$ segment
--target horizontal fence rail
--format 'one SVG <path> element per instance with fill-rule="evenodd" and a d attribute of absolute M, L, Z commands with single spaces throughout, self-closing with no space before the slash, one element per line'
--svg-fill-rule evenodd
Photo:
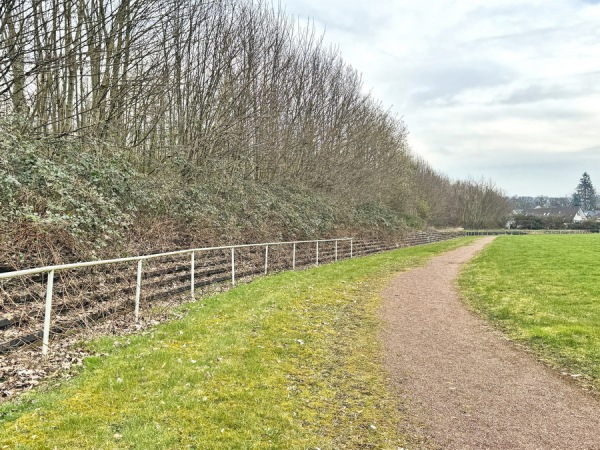
<path fill-rule="evenodd" d="M 517 229 L 505 230 L 465 230 L 464 233 L 465 236 L 472 236 L 495 235 L 520 235 L 543 234 L 585 234 L 596 233 L 599 231 L 593 230 L 580 230 L 560 229 L 556 230 L 548 229 L 533 230 Z"/>
<path fill-rule="evenodd" d="M 392 243 L 346 238 L 248 244 L 198 248 L 141 256 L 57 265 L 0 273 L 0 355 L 9 353 L 21 347 L 41 342 L 42 355 L 48 355 L 51 342 L 55 337 L 93 326 L 110 317 L 132 315 L 137 323 L 143 314 L 150 315 L 154 301 L 162 300 L 181 294 L 193 299 L 197 290 L 223 283 L 234 285 L 242 278 L 253 277 L 285 270 L 292 270 L 380 252 L 397 248 L 425 244 L 464 236 L 463 232 L 428 232 L 413 232 L 397 243 Z"/>
<path fill-rule="evenodd" d="M 134 292 L 133 310 L 136 323 L 140 318 L 140 306 L 143 285 L 153 292 L 143 300 L 159 298 L 162 292 L 154 292 L 156 287 L 153 279 L 161 278 L 161 282 L 167 286 L 166 295 L 175 294 L 188 290 L 193 299 L 196 288 L 229 280 L 235 285 L 236 279 L 285 269 L 289 264 L 282 263 L 282 257 L 277 250 L 289 247 L 292 251 L 289 258 L 294 269 L 298 266 L 306 266 L 310 260 L 317 264 L 355 256 L 353 238 L 340 238 L 319 240 L 261 243 L 197 248 L 149 255 L 57 265 L 0 273 L 0 281 L 22 278 L 34 285 L 34 289 L 23 289 L 23 282 L 2 287 L 2 299 L 2 313 L 0 324 L 4 342 L 0 342 L 0 354 L 42 339 L 42 354 L 47 356 L 50 346 L 50 333 L 59 334 L 102 318 L 129 309 L 126 300 L 109 307 L 102 307 L 110 297 L 117 298 Z M 264 257 L 264 267 L 262 271 L 254 269 L 252 262 L 262 250 Z M 70 301 L 69 297 L 75 298 L 86 281 L 93 287 L 93 291 L 84 293 L 79 300 Z M 135 263 L 135 285 L 126 282 L 132 271 L 127 263 Z M 74 276 L 59 277 L 64 273 L 84 269 L 91 270 Z M 44 306 L 39 304 L 41 285 L 45 285 Z M 116 288 L 106 287 L 107 273 L 111 276 Z M 361 244 L 361 253 L 368 253 L 372 246 L 368 244 Z M 43 316 L 43 329 L 31 330 L 39 321 Z M 9 313 L 10 306 L 21 306 L 20 311 Z M 55 298 L 58 294 L 64 300 L 56 304 Z M 105 269 L 106 266 L 115 266 L 116 270 Z M 154 261 L 161 261 L 158 265 L 151 266 Z M 187 288 L 181 283 L 187 279 Z"/>

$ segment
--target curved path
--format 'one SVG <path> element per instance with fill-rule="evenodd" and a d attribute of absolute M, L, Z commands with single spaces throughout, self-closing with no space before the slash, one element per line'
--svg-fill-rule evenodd
<path fill-rule="evenodd" d="M 383 318 L 385 325 L 384 339 L 387 365 L 393 380 L 412 413 L 416 411 L 419 427 L 415 430 L 427 438 L 418 446 L 451 449 L 600 449 L 600 402 L 523 352 L 467 309 L 461 302 L 455 284 L 461 266 L 494 238 L 484 238 L 469 246 L 460 248 L 433 259 L 426 267 L 400 274 L 384 292 Z"/>

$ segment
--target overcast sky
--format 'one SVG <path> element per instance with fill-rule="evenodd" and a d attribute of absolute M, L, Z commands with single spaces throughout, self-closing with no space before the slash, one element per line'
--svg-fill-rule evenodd
<path fill-rule="evenodd" d="M 304 18 L 312 18 L 317 28 L 325 31 L 326 42 L 338 45 L 345 59 L 363 74 L 366 89 L 402 118 L 410 131 L 409 140 L 414 152 L 422 156 L 436 169 L 456 179 L 470 177 L 491 179 L 508 194 L 562 196 L 573 192 L 583 172 L 587 171 L 600 192 L 600 0 L 544 0 L 522 1 L 500 0 L 281 0 L 282 7 L 290 14 Z"/>

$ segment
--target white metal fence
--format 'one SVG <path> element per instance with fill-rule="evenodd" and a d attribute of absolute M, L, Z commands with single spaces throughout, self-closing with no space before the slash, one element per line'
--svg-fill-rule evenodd
<path fill-rule="evenodd" d="M 396 243 L 347 238 L 263 243 L 198 248 L 141 256 L 51 266 L 0 273 L 0 359 L 17 349 L 42 342 L 42 354 L 48 355 L 53 339 L 60 335 L 79 335 L 81 329 L 88 329 L 103 334 L 130 327 L 134 324 L 138 326 L 162 320 L 174 305 L 183 301 L 181 294 L 192 298 L 199 289 L 217 289 L 224 284 L 235 285 L 237 280 L 274 272 L 316 265 L 397 248 L 426 244 L 463 236 L 464 232 L 440 232 L 431 230 L 410 233 Z"/>
<path fill-rule="evenodd" d="M 187 258 L 189 266 L 188 274 L 189 278 L 189 293 L 193 299 L 196 287 L 197 259 L 199 255 L 213 253 L 217 251 L 221 252 L 221 258 L 218 262 L 223 265 L 223 252 L 229 256 L 228 267 L 231 284 L 235 285 L 239 272 L 236 272 L 236 254 L 245 249 L 251 249 L 254 256 L 260 254 L 260 249 L 264 249 L 264 267 L 259 271 L 268 274 L 271 266 L 270 253 L 278 248 L 289 247 L 289 265 L 293 271 L 300 264 L 307 265 L 306 254 L 303 261 L 298 261 L 298 249 L 301 245 L 305 251 L 307 246 L 314 246 L 313 263 L 318 266 L 324 259 L 328 261 L 336 261 L 342 257 L 354 257 L 354 243 L 352 238 L 303 241 L 278 242 L 199 248 L 141 256 L 49 266 L 3 273 L 0 273 L 0 281 L 22 277 L 41 276 L 45 277 L 45 304 L 43 312 L 42 350 L 43 355 L 47 355 L 50 347 L 50 335 L 52 327 L 53 302 L 55 291 L 55 275 L 59 272 L 71 271 L 86 268 L 113 265 L 120 267 L 134 262 L 136 269 L 134 304 L 134 316 L 136 323 L 140 316 L 140 302 L 142 297 L 144 266 L 153 260 L 175 257 Z M 40 337 L 35 334 L 30 334 L 25 343 L 32 343 Z M 364 251 L 369 252 L 370 248 L 367 244 Z M 256 270 L 244 274 L 257 274 Z M 342 245 L 346 246 L 342 253 L 341 249 Z M 224 281 L 222 276 L 216 281 Z M 325 254 L 324 246 L 328 247 Z M 208 263 L 203 266 L 208 268 Z"/>
<path fill-rule="evenodd" d="M 52 337 L 85 329 L 94 329 L 98 326 L 109 327 L 131 326 L 134 322 L 128 317 L 131 313 L 137 324 L 142 308 L 144 321 L 153 321 L 181 299 L 180 293 L 194 297 L 196 290 L 207 288 L 223 283 L 234 285 L 238 279 L 284 270 L 288 270 L 403 247 L 425 244 L 467 235 L 560 233 L 579 234 L 588 230 L 477 230 L 440 232 L 432 230 L 410 233 L 397 243 L 386 243 L 348 238 L 264 243 L 198 248 L 141 256 L 51 266 L 0 273 L 0 355 L 7 354 L 20 347 L 42 342 L 42 353 L 47 356 Z M 104 320 L 109 317 L 120 322 L 114 323 Z"/>
<path fill-rule="evenodd" d="M 547 229 L 534 230 L 522 229 L 509 229 L 505 230 L 465 230 L 464 233 L 465 236 L 472 236 L 495 235 L 519 235 L 552 234 L 588 234 L 593 233 L 596 231 L 586 230 L 581 230 L 559 229 L 555 230 Z"/>

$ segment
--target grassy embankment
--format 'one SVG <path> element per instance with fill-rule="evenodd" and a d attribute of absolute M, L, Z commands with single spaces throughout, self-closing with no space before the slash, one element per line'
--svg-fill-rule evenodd
<path fill-rule="evenodd" d="M 527 344 L 544 361 L 564 372 L 568 372 L 600 389 L 600 259 L 600 236 L 596 235 L 520 236 L 498 238 L 467 266 L 460 278 L 460 286 L 470 305 L 489 319 L 516 341 Z"/>
<path fill-rule="evenodd" d="M 380 301 L 379 291 L 392 273 L 422 264 L 431 256 L 470 242 L 473 237 L 350 260 L 300 272 L 290 272 L 264 278 L 221 294 L 202 299 L 185 307 L 188 311 L 184 318 L 158 327 L 145 335 L 131 337 L 126 346 L 114 347 L 114 338 L 105 338 L 90 344 L 97 352 L 106 352 L 109 356 L 88 358 L 80 375 L 62 387 L 25 396 L 21 400 L 0 406 L 0 448 L 294 448 L 398 448 L 411 440 L 397 431 L 401 420 L 395 401 L 388 392 L 378 336 L 379 326 L 377 311 Z"/>

